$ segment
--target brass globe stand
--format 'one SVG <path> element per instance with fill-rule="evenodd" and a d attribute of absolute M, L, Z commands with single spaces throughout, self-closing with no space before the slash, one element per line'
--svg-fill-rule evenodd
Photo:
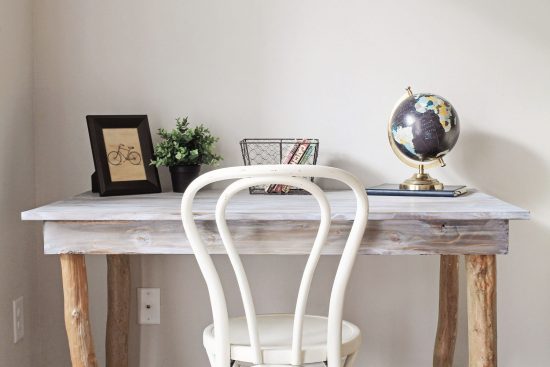
<path fill-rule="evenodd" d="M 407 190 L 443 190 L 444 185 L 436 179 L 431 177 L 430 175 L 424 172 L 424 166 L 419 164 L 418 169 L 418 173 L 413 174 L 411 177 L 399 185 L 400 189 Z"/>

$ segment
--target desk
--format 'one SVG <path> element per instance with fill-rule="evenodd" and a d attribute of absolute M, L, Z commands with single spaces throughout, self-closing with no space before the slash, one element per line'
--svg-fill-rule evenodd
<path fill-rule="evenodd" d="M 508 253 L 509 237 L 509 220 L 529 219 L 529 212 L 480 192 L 473 192 L 459 198 L 426 198 L 370 196 L 369 224 L 360 249 L 361 255 L 441 255 L 439 317 L 434 353 L 434 367 L 452 366 L 456 334 L 458 295 L 458 255 L 466 255 L 468 309 L 469 363 L 471 367 L 497 366 L 496 331 L 496 255 Z M 108 263 L 108 315 L 106 345 L 107 367 L 127 366 L 127 350 L 130 292 L 129 254 L 193 254 L 181 225 L 180 212 L 181 194 L 169 193 L 101 198 L 90 192 L 24 212 L 22 220 L 44 221 L 44 253 L 60 255 L 64 294 L 65 320 L 73 367 L 97 367 L 88 314 L 87 280 L 84 254 L 106 254 Z M 229 204 L 227 216 L 241 254 L 308 254 L 318 225 L 318 207 L 311 196 L 272 196 L 241 193 Z M 355 201 L 351 191 L 327 192 L 332 208 L 332 226 L 324 255 L 340 255 L 344 245 L 344 239 L 354 217 Z M 198 194 L 194 209 L 196 219 L 211 253 L 225 253 L 214 223 L 214 206 L 219 192 L 206 190 Z"/>

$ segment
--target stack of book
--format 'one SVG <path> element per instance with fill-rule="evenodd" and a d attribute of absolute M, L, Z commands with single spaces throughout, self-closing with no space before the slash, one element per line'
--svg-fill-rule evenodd
<path fill-rule="evenodd" d="M 296 142 L 292 147 L 281 163 L 284 164 L 306 164 L 313 153 L 314 153 L 315 147 L 313 143 L 312 145 L 308 139 L 303 139 Z M 272 184 L 265 187 L 265 193 L 287 193 L 290 191 L 291 187 L 287 185 L 276 184 Z"/>

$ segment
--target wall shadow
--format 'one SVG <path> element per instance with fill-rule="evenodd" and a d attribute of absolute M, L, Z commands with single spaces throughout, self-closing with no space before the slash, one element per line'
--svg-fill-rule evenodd
<path fill-rule="evenodd" d="M 357 177 L 366 187 L 378 184 L 383 181 L 380 175 L 374 172 L 366 165 L 364 161 L 359 161 L 349 156 L 347 157 L 341 157 L 329 159 L 325 164 L 328 166 L 339 168 L 348 171 Z M 319 179 L 318 184 L 325 189 L 346 189 L 346 186 L 333 180 Z"/>
<path fill-rule="evenodd" d="M 461 149 L 454 152 L 452 166 L 456 173 L 465 180 L 468 184 L 485 192 L 510 201 L 517 205 L 529 208 L 535 206 L 540 199 L 542 190 L 550 185 L 550 166 L 546 158 L 538 155 L 529 148 L 509 139 L 479 131 L 470 131 L 462 134 L 460 138 Z"/>

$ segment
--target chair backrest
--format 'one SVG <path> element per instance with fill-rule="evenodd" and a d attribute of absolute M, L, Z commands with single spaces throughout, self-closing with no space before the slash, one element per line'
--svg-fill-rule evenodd
<path fill-rule="evenodd" d="M 311 282 L 323 247 L 326 242 L 330 228 L 331 216 L 330 206 L 325 194 L 317 185 L 304 177 L 317 177 L 337 180 L 349 186 L 355 195 L 357 202 L 355 219 L 347 239 L 334 280 L 329 305 L 327 346 L 327 360 L 329 366 L 340 366 L 342 335 L 342 317 L 345 292 L 354 262 L 367 224 L 368 202 L 364 186 L 351 174 L 343 170 L 331 167 L 307 165 L 261 165 L 257 166 L 232 167 L 214 170 L 200 176 L 189 185 L 182 198 L 181 211 L 184 229 L 206 282 L 211 302 L 215 332 L 215 367 L 228 367 L 230 362 L 230 353 L 227 304 L 219 276 L 193 219 L 192 205 L 197 192 L 206 185 L 223 180 L 236 180 L 222 192 L 216 206 L 216 221 L 220 235 L 235 273 L 243 302 L 251 345 L 255 357 L 254 364 L 263 364 L 257 325 L 256 314 L 248 280 L 226 222 L 226 208 L 229 201 L 237 192 L 255 185 L 265 185 L 275 183 L 302 188 L 310 193 L 317 200 L 321 212 L 319 228 L 303 273 L 297 299 L 293 329 L 291 360 L 289 365 L 302 365 L 302 328 Z"/>

